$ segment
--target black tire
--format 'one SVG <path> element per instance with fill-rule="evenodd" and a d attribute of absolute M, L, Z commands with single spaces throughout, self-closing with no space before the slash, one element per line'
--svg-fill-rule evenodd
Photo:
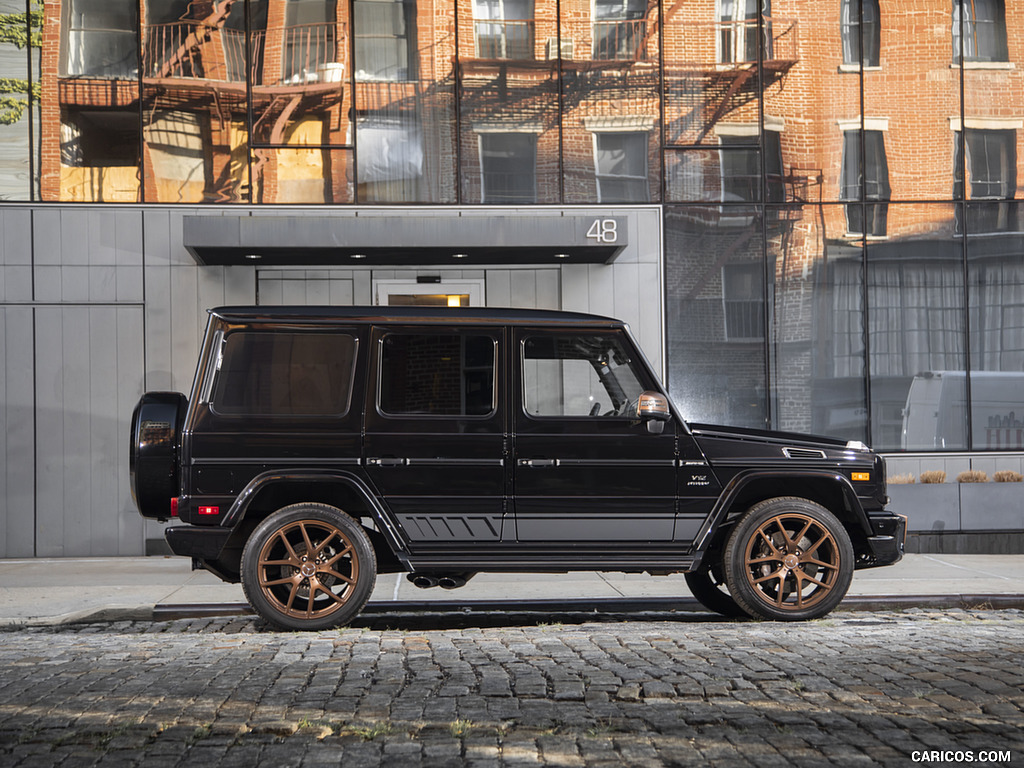
<path fill-rule="evenodd" d="M 749 615 L 737 604 L 728 591 L 720 566 L 684 573 L 686 583 L 692 594 L 704 607 L 713 612 L 729 618 L 745 617 Z"/>
<path fill-rule="evenodd" d="M 822 506 L 806 499 L 791 497 L 767 499 L 755 505 L 739 520 L 727 540 L 724 553 L 724 574 L 730 593 L 738 605 L 752 617 L 770 620 L 794 621 L 819 618 L 829 613 L 842 601 L 852 581 L 854 554 L 848 533 L 838 519 Z"/>
<path fill-rule="evenodd" d="M 366 533 L 358 522 L 337 508 L 317 503 L 301 503 L 282 508 L 259 524 L 247 541 L 242 557 L 241 580 L 246 597 L 253 609 L 270 624 L 286 630 L 319 630 L 342 626 L 352 621 L 370 597 L 376 580 L 376 562 L 374 550 Z"/>

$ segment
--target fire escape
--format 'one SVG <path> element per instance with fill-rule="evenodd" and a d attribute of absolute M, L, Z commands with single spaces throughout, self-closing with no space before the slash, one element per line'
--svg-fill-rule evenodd
<path fill-rule="evenodd" d="M 213 6 L 206 17 L 148 26 L 144 30 L 142 65 L 143 108 L 147 118 L 158 110 L 208 115 L 215 148 L 213 189 L 208 192 L 218 200 L 231 200 L 233 181 L 227 167 L 232 123 L 244 123 L 250 104 L 253 111 L 251 143 L 282 147 L 287 141 L 287 130 L 297 116 L 334 114 L 336 124 L 330 130 L 341 131 L 339 107 L 342 103 L 344 63 L 338 61 L 339 53 L 347 50 L 345 25 L 333 23 L 295 25 L 274 29 L 251 30 L 247 47 L 244 30 L 231 28 L 227 23 L 232 7 L 239 0 L 228 0 Z M 247 74 L 252 85 L 250 97 Z"/>

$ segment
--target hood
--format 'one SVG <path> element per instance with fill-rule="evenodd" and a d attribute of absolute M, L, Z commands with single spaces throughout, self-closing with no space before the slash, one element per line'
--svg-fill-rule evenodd
<path fill-rule="evenodd" d="M 721 425 L 689 423 L 691 433 L 698 437 L 703 436 L 721 438 L 728 438 L 761 442 L 784 443 L 788 445 L 796 445 L 830 449 L 834 450 L 851 449 L 868 450 L 863 444 L 824 436 Z"/>

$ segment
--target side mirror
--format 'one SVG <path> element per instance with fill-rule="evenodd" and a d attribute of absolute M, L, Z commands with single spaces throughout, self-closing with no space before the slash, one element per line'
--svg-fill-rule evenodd
<path fill-rule="evenodd" d="M 649 433 L 654 434 L 662 434 L 665 423 L 670 420 L 671 416 L 668 400 L 665 396 L 658 392 L 649 390 L 642 393 L 637 402 L 637 415 L 639 419 L 645 422 Z"/>

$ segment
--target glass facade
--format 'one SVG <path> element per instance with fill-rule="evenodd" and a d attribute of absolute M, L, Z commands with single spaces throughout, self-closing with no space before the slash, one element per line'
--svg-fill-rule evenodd
<path fill-rule="evenodd" d="M 1024 146 L 1024 0 L 936 0 L 894 5 L 871 0 L 659 0 L 57 0 L 0 0 L 0 201 L 24 202 L 387 205 L 659 205 L 662 211 L 669 390 L 692 420 L 817 432 L 869 442 L 881 450 L 1024 450 L 1024 202 L 1017 201 Z"/>

